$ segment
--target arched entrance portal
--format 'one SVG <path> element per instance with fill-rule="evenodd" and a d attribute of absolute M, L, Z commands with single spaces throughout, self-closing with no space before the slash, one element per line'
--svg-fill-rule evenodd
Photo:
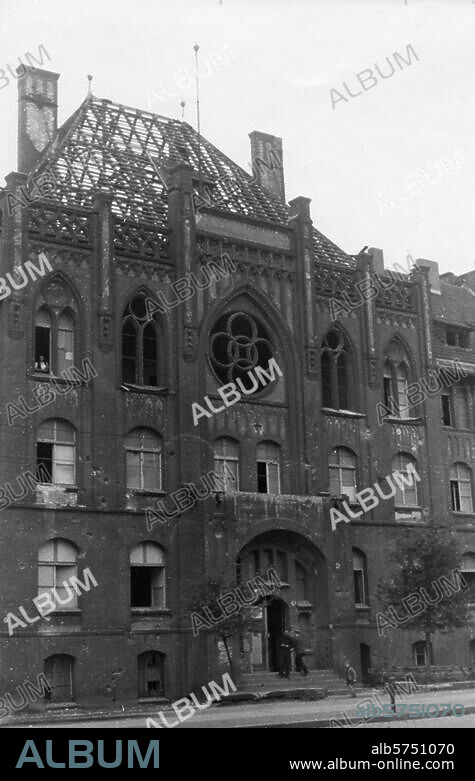
<path fill-rule="evenodd" d="M 327 578 L 325 559 L 321 552 L 303 536 L 291 531 L 275 530 L 258 535 L 242 549 L 236 561 L 237 577 L 241 585 L 247 583 L 256 590 L 256 579 L 270 584 L 271 593 L 257 598 L 253 606 L 248 608 L 249 620 L 246 632 L 241 639 L 240 650 L 241 671 L 248 672 L 263 670 L 277 672 L 279 668 L 280 638 L 285 630 L 299 629 L 306 651 L 308 667 L 313 668 L 327 668 L 331 666 L 328 615 Z M 272 580 L 269 574 L 273 570 L 282 586 L 276 586 L 276 579 Z"/>

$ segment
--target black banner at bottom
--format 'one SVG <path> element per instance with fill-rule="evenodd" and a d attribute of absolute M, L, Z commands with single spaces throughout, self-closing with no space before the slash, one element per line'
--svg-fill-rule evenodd
<path fill-rule="evenodd" d="M 156 729 L 56 728 L 5 728 L 0 734 L 3 769 L 64 769 L 75 768 L 142 769 L 160 771 L 167 777 L 180 772 L 203 774 L 209 779 L 221 779 L 228 771 L 243 772 L 246 776 L 257 773 L 274 773 L 291 777 L 303 772 L 326 774 L 360 771 L 366 773 L 426 771 L 460 774 L 466 763 L 472 738 L 471 730 L 451 729 L 377 729 L 365 730 L 339 729 L 285 728 L 275 732 L 275 728 L 262 729 L 246 728 L 222 729 Z"/>

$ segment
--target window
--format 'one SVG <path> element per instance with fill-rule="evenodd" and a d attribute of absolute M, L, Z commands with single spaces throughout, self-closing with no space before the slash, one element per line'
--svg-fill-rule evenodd
<path fill-rule="evenodd" d="M 322 403 L 323 407 L 334 409 L 350 409 L 351 405 L 350 396 L 350 356 L 349 347 L 344 336 L 339 330 L 332 329 L 326 335 L 322 343 L 321 363 L 322 393 Z"/>
<path fill-rule="evenodd" d="M 331 495 L 335 497 L 346 495 L 351 503 L 356 501 L 356 455 L 350 450 L 343 447 L 338 447 L 329 452 L 329 486 Z"/>
<path fill-rule="evenodd" d="M 462 558 L 462 565 L 461 570 L 469 588 L 469 602 L 473 604 L 475 601 L 475 553 L 465 553 Z"/>
<path fill-rule="evenodd" d="M 63 312 L 58 318 L 57 353 L 57 364 L 56 368 L 58 373 L 65 371 L 73 365 L 74 353 L 74 322 L 71 314 L 67 312 Z"/>
<path fill-rule="evenodd" d="M 352 548 L 353 562 L 353 576 L 354 594 L 355 606 L 360 607 L 368 607 L 368 601 L 367 571 L 366 569 L 366 555 L 356 548 Z"/>
<path fill-rule="evenodd" d="M 137 295 L 129 303 L 124 311 L 122 327 L 122 377 L 124 383 L 154 387 L 158 386 L 159 370 L 159 348 L 158 327 L 156 322 L 147 311 L 145 295 Z"/>
<path fill-rule="evenodd" d="M 164 696 L 164 675 L 163 671 L 164 665 L 164 655 L 159 652 L 153 651 L 148 651 L 138 655 L 138 696 L 142 698 L 149 697 Z"/>
<path fill-rule="evenodd" d="M 74 317 L 70 309 L 65 309 L 56 314 L 50 312 L 45 306 L 38 310 L 35 319 L 34 362 L 35 371 L 43 373 L 58 375 L 74 365 L 75 341 L 75 332 Z"/>
<path fill-rule="evenodd" d="M 402 488 L 398 485 L 392 476 L 392 481 L 396 489 L 394 501 L 396 507 L 419 507 L 417 483 L 413 471 L 408 471 L 411 464 L 418 475 L 417 462 L 413 457 L 403 453 L 399 453 L 392 461 L 392 472 L 399 472 L 407 482 L 408 484 L 403 484 Z"/>
<path fill-rule="evenodd" d="M 398 341 L 394 340 L 389 344 L 386 353 L 386 357 L 383 368 L 383 391 L 384 405 L 389 411 L 385 414 L 405 419 L 410 418 L 410 401 L 407 395 L 407 388 L 410 383 L 410 363 L 408 355 L 402 346 Z"/>
<path fill-rule="evenodd" d="M 165 608 L 165 559 L 163 550 L 157 543 L 145 542 L 138 545 L 132 549 L 130 557 L 131 570 L 130 574 L 131 582 L 131 608 L 144 607 L 161 609 Z"/>
<path fill-rule="evenodd" d="M 51 318 L 47 310 L 41 309 L 37 314 L 35 320 L 35 354 L 34 358 L 35 366 L 35 370 L 44 373 L 49 373 L 51 361 L 51 343 L 52 323 Z"/>
<path fill-rule="evenodd" d="M 280 447 L 276 444 L 272 442 L 262 442 L 257 447 L 257 492 L 261 493 L 276 494 L 280 494 Z"/>
<path fill-rule="evenodd" d="M 463 348 L 469 348 L 470 344 L 469 333 L 468 331 L 462 329 L 452 328 L 448 328 L 446 331 L 446 341 L 447 345 L 451 346 L 455 346 Z"/>
<path fill-rule="evenodd" d="M 441 394 L 442 414 L 442 421 L 444 426 L 453 426 L 453 418 L 451 398 L 450 392 Z"/>
<path fill-rule="evenodd" d="M 77 595 L 73 588 L 66 588 L 65 583 L 70 581 L 71 577 L 77 576 L 77 559 L 78 553 L 76 548 L 73 544 L 66 540 L 58 538 L 47 542 L 40 548 L 38 556 L 38 595 L 46 592 L 50 594 L 57 607 L 66 604 L 71 608 L 77 608 Z"/>
<path fill-rule="evenodd" d="M 137 428 L 130 432 L 125 439 L 126 457 L 126 488 L 147 491 L 158 491 L 162 489 L 162 446 L 160 436 L 150 429 L 144 428 Z"/>
<path fill-rule="evenodd" d="M 450 486 L 452 510 L 458 512 L 473 513 L 472 490 L 472 477 L 471 470 L 465 464 L 457 463 L 450 468 Z"/>
<path fill-rule="evenodd" d="M 43 422 L 38 428 L 36 449 L 37 479 L 43 483 L 54 483 L 68 485 L 75 485 L 75 462 L 76 454 L 75 431 L 71 424 L 58 419 L 50 419 Z"/>
<path fill-rule="evenodd" d="M 308 595 L 307 574 L 306 570 L 302 564 L 296 560 L 295 565 L 296 593 L 297 601 L 308 601 Z"/>
<path fill-rule="evenodd" d="M 413 653 L 414 664 L 418 666 L 427 666 L 427 649 L 425 641 L 417 641 L 412 645 Z M 431 654 L 430 652 L 431 660 L 431 664 L 433 664 L 433 652 L 431 646 Z"/>
<path fill-rule="evenodd" d="M 229 483 L 231 490 L 239 491 L 239 443 L 234 439 L 226 437 L 222 437 L 214 441 L 214 470 L 220 478 L 222 474 L 227 478 L 227 474 L 224 470 L 224 465 L 235 476 L 235 483 Z"/>
<path fill-rule="evenodd" d="M 64 654 L 60 654 L 49 657 L 45 660 L 44 673 L 52 689 L 51 693 L 48 698 L 51 702 L 66 703 L 73 702 L 74 698 L 73 679 L 74 657 Z"/>
<path fill-rule="evenodd" d="M 224 315 L 217 321 L 212 330 L 210 340 L 210 359 L 213 370 L 220 382 L 224 383 L 240 381 L 246 390 L 250 390 L 255 385 L 247 373 L 256 367 L 267 369 L 270 359 L 276 354 L 266 329 L 262 323 L 248 313 L 240 312 L 235 312 L 229 315 Z"/>
<path fill-rule="evenodd" d="M 470 403 L 469 399 L 470 395 L 470 387 L 462 385 L 457 385 L 452 388 L 455 424 L 457 428 L 462 429 L 471 428 L 470 423 Z"/>

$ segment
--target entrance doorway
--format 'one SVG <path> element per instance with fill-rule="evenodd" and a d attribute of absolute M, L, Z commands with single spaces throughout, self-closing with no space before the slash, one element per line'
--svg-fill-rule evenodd
<path fill-rule="evenodd" d="M 362 677 L 362 682 L 365 683 L 369 682 L 369 673 L 371 666 L 371 654 L 370 647 L 366 644 L 360 642 L 360 657 Z"/>
<path fill-rule="evenodd" d="M 272 672 L 276 672 L 279 670 L 280 650 L 280 639 L 286 627 L 286 622 L 288 610 L 286 603 L 282 599 L 274 598 L 268 603 L 266 609 L 268 649 L 268 669 Z"/>

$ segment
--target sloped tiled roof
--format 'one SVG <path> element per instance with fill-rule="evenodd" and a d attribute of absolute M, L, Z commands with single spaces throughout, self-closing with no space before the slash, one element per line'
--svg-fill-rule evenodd
<path fill-rule="evenodd" d="M 164 229 L 167 223 L 167 204 L 166 189 L 157 169 L 166 177 L 171 166 L 180 161 L 189 163 L 198 178 L 198 149 L 201 157 L 200 169 L 203 184 L 212 194 L 212 207 L 224 212 L 281 225 L 288 225 L 289 208 L 265 188 L 251 181 L 252 177 L 204 138 L 199 139 L 197 132 L 187 123 L 118 104 L 90 95 L 60 129 L 56 138 L 45 151 L 30 178 L 47 168 L 57 182 L 55 188 L 46 199 L 77 207 L 91 207 L 94 194 L 98 189 L 109 189 L 113 195 L 112 210 L 120 219 L 148 223 Z M 318 231 L 314 229 L 314 258 L 318 261 L 352 265 L 354 260 Z"/>
<path fill-rule="evenodd" d="M 432 308 L 435 319 L 444 321 L 449 324 L 468 327 L 475 328 L 475 296 L 473 292 L 460 285 L 449 284 L 441 281 L 441 295 L 432 295 Z"/>

